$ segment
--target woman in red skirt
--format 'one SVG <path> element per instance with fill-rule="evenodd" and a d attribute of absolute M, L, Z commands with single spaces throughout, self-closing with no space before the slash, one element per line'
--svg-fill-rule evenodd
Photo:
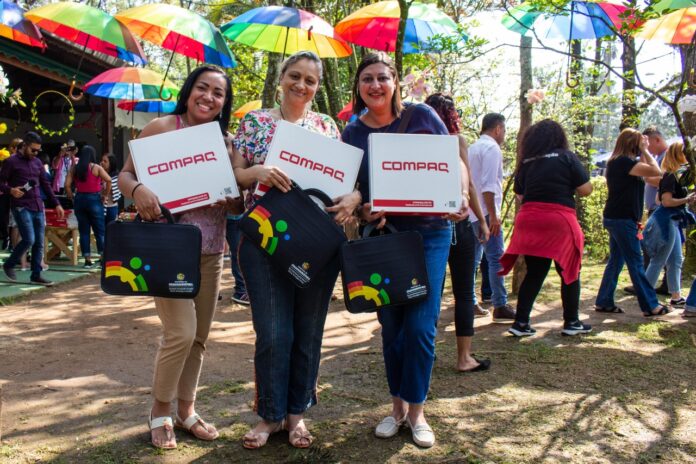
<path fill-rule="evenodd" d="M 575 206 L 575 194 L 586 196 L 593 192 L 587 171 L 573 152 L 569 151 L 567 138 L 563 129 L 556 121 L 545 119 L 529 127 L 524 134 L 518 154 L 514 190 L 523 204 L 516 217 L 511 242 L 501 260 L 502 268 L 501 274 L 506 274 L 513 266 L 519 254 L 524 256 L 527 272 L 519 291 L 515 322 L 508 332 L 518 337 L 531 336 L 537 332 L 530 326 L 530 314 L 535 300 L 549 271 L 552 259 L 562 280 L 561 293 L 564 322 L 563 335 L 575 335 L 590 332 L 592 327 L 579 321 L 580 282 L 579 277 L 584 244 L 584 237 L 576 217 Z"/>

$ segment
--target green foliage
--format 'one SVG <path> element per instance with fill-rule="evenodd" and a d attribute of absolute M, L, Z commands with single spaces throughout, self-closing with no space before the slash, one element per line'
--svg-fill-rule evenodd
<path fill-rule="evenodd" d="M 608 194 L 605 177 L 601 176 L 591 178 L 593 189 L 592 195 L 580 199 L 585 216 L 583 223 L 583 231 L 585 235 L 585 255 L 597 261 L 603 261 L 607 259 L 609 254 L 609 236 L 602 224 L 604 206 L 607 200 Z"/>

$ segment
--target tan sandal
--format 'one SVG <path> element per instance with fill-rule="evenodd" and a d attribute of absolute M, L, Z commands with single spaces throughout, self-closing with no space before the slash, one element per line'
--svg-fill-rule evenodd
<path fill-rule="evenodd" d="M 267 442 L 270 436 L 275 433 L 282 431 L 285 427 L 285 420 L 281 420 L 283 421 L 278 422 L 267 432 L 255 432 L 251 430 L 244 435 L 243 440 L 243 447 L 247 449 L 257 449 L 263 447 Z"/>
<path fill-rule="evenodd" d="M 181 429 L 188 431 L 191 434 L 198 439 L 206 441 L 212 441 L 219 437 L 219 433 L 212 425 L 208 424 L 196 413 L 194 413 L 185 420 L 181 420 L 177 412 L 175 427 Z M 211 437 L 205 436 L 195 432 L 193 428 L 198 423 L 207 432 L 214 435 Z"/>
<path fill-rule="evenodd" d="M 151 413 L 148 419 L 148 426 L 151 433 L 151 443 L 155 448 L 164 449 L 175 449 L 177 446 L 173 429 L 173 423 L 171 417 L 167 416 L 159 417 L 153 419 Z M 168 439 L 174 440 L 171 445 L 159 445 L 154 442 L 152 435 L 152 431 L 158 428 L 163 428 L 166 434 Z"/>
<path fill-rule="evenodd" d="M 314 438 L 310 433 L 306 427 L 304 421 L 300 421 L 296 427 L 291 431 L 289 431 L 289 442 L 293 447 L 301 449 L 309 448 L 312 445 Z"/>

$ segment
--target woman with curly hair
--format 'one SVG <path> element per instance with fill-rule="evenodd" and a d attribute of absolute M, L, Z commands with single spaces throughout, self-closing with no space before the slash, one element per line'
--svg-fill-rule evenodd
<path fill-rule="evenodd" d="M 579 277 L 584 245 L 584 236 L 577 220 L 575 209 L 575 194 L 586 196 L 593 192 L 588 174 L 576 155 L 570 151 L 566 135 L 561 125 L 550 119 L 544 119 L 528 128 L 523 135 L 517 161 L 514 190 L 523 205 L 516 217 L 511 242 L 501 260 L 503 274 L 509 272 L 519 255 L 523 255 L 527 269 L 519 291 L 515 321 L 508 332 L 517 337 L 532 336 L 537 332 L 530 326 L 530 314 L 535 300 L 544 282 L 553 260 L 556 270 L 562 279 L 561 290 L 564 324 L 562 332 L 565 336 L 590 333 L 592 327 L 579 321 L 580 283 Z"/>
<path fill-rule="evenodd" d="M 463 173 L 466 177 L 463 187 L 463 193 L 470 198 L 470 207 L 482 225 L 480 237 L 476 237 L 469 217 L 455 224 L 455 239 L 450 247 L 448 261 L 455 303 L 455 329 L 457 344 L 457 369 L 462 372 L 486 371 L 490 366 L 490 359 L 476 358 L 470 353 L 474 331 L 474 318 L 486 316 L 490 313 L 474 303 L 475 240 L 487 241 L 489 233 L 484 216 L 480 206 L 473 182 L 469 179 L 468 147 L 464 138 L 460 133 L 460 120 L 452 97 L 438 93 L 428 96 L 425 103 L 433 108 L 445 125 L 450 135 L 458 135 L 460 157 L 466 168 Z"/>

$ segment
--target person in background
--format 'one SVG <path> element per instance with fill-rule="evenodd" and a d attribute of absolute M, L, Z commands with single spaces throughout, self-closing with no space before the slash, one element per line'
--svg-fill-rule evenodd
<path fill-rule="evenodd" d="M 488 239 L 489 233 L 482 210 L 479 204 L 474 185 L 468 175 L 469 169 L 466 141 L 460 133 L 460 121 L 453 99 L 440 93 L 436 93 L 429 96 L 424 102 L 435 110 L 451 135 L 457 135 L 459 142 L 459 153 L 464 166 L 463 174 L 466 180 L 463 190 L 465 195 L 470 198 L 470 207 L 480 222 L 482 236 L 476 237 L 468 217 L 455 225 L 455 236 L 450 249 L 448 261 L 452 283 L 452 290 L 455 300 L 455 328 L 457 347 L 457 369 L 462 372 L 473 372 L 489 370 L 491 360 L 482 358 L 476 358 L 472 355 L 471 348 L 474 331 L 474 318 L 488 316 L 488 311 L 474 305 L 475 244 L 477 240 L 484 242 Z"/>
<path fill-rule="evenodd" d="M 666 266 L 666 277 L 669 291 L 671 295 L 670 306 L 683 306 L 687 303 L 681 296 L 681 271 L 683 259 L 682 248 L 685 238 L 683 228 L 695 222 L 693 214 L 687 209 L 686 205 L 693 202 L 696 197 L 694 193 L 689 194 L 687 189 L 680 180 L 689 167 L 683 151 L 683 144 L 679 142 L 671 145 L 664 156 L 661 165 L 663 175 L 660 179 L 658 193 L 660 202 L 648 219 L 644 233 L 643 247 L 650 259 L 645 273 L 650 284 L 654 287 L 656 283 L 662 268 Z"/>
<path fill-rule="evenodd" d="M 78 149 L 74 140 L 70 139 L 62 145 L 59 154 L 54 157 L 52 165 L 53 178 L 52 183 L 52 188 L 54 193 L 60 195 L 65 194 L 65 182 L 70 171 L 76 163 L 76 157 Z"/>
<path fill-rule="evenodd" d="M 648 138 L 648 150 L 655 159 L 659 167 L 662 162 L 668 148 L 668 145 L 659 129 L 654 126 L 651 126 L 643 130 L 642 134 Z M 645 178 L 644 204 L 649 218 L 658 206 L 657 199 L 660 176 L 651 178 Z M 656 294 L 667 295 L 671 295 L 668 290 L 666 268 L 660 285 L 656 290 Z M 643 252 L 643 260 L 644 268 L 647 270 L 651 259 L 649 253 L 646 252 L 643 241 L 641 241 L 641 248 Z M 635 290 L 632 285 L 624 287 L 624 291 L 631 294 L 635 294 Z"/>
<path fill-rule="evenodd" d="M 634 129 L 626 128 L 620 134 L 607 164 L 606 173 L 608 195 L 603 214 L 603 224 L 610 236 L 609 249 L 609 257 L 595 302 L 595 311 L 602 313 L 623 313 L 623 310 L 615 305 L 614 296 L 618 279 L 625 263 L 627 265 L 641 310 L 646 318 L 669 313 L 669 308 L 658 303 L 654 287 L 650 283 L 645 275 L 640 244 L 643 211 L 644 185 L 643 177 L 652 177 L 661 175 L 661 170 L 648 150 L 648 138 Z"/>
<path fill-rule="evenodd" d="M 239 213 L 241 204 L 229 197 L 209 207 L 190 210 L 179 215 L 179 223 L 192 225 L 201 229 L 200 290 L 194 299 L 154 298 L 156 310 L 162 324 L 162 336 L 155 361 L 152 392 L 152 404 L 148 420 L 152 446 L 162 449 L 172 449 L 177 447 L 171 412 L 171 402 L 177 400 L 176 426 L 184 429 L 200 440 L 213 441 L 220 435 L 214 426 L 204 421 L 195 411 L 196 394 L 206 348 L 206 343 L 215 313 L 223 266 L 225 214 L 229 212 Z M 217 121 L 231 157 L 231 137 L 228 131 L 232 100 L 231 82 L 224 70 L 214 65 L 205 64 L 192 71 L 182 85 L 174 111 L 169 115 L 154 119 L 143 128 L 140 137 L 146 137 Z M 161 215 L 160 202 L 154 192 L 137 180 L 132 158 L 127 158 L 119 177 L 119 188 L 123 195 L 134 200 L 138 213 L 147 221 L 159 220 Z"/>
<path fill-rule="evenodd" d="M 229 249 L 231 270 L 234 280 L 234 285 L 233 294 L 231 298 L 236 303 L 247 306 L 250 304 L 243 276 L 239 265 L 238 252 L 240 237 L 239 222 L 242 215 L 233 215 L 227 214 L 226 237 Z"/>
<path fill-rule="evenodd" d="M 76 189 L 74 196 L 74 212 L 78 222 L 80 248 L 85 261 L 84 268 L 91 268 L 94 264 L 91 257 L 90 231 L 93 230 L 98 254 L 102 256 L 105 231 L 104 217 L 105 213 L 103 203 L 105 198 L 111 192 L 111 179 L 107 173 L 96 161 L 96 151 L 91 145 L 84 145 L 79 153 L 77 164 L 72 168 L 67 177 L 64 185 L 67 198 L 73 200 L 73 194 L 72 187 L 74 182 Z"/>
<path fill-rule="evenodd" d="M 10 227 L 10 195 L 4 195 L 0 193 L 0 233 L 1 249 L 4 250 L 10 246 L 11 230 L 16 230 L 16 227 Z M 13 138 L 8 146 L 8 150 L 11 156 L 15 155 L 17 151 L 17 148 L 22 141 L 22 138 Z M 19 240 L 18 234 L 16 231 L 16 239 L 12 243 L 13 247 Z M 22 263 L 24 268 L 26 265 L 26 260 Z"/>
<path fill-rule="evenodd" d="M 530 326 L 530 316 L 534 302 L 539 293 L 553 261 L 561 280 L 561 297 L 564 323 L 562 334 L 570 336 L 592 332 L 591 326 L 579 321 L 580 289 L 580 270 L 584 247 L 584 236 L 577 219 L 575 196 L 591 195 L 592 189 L 588 173 L 576 155 L 570 151 L 565 131 L 556 121 L 545 119 L 529 127 L 522 136 L 516 169 L 514 190 L 521 202 L 521 208 L 516 216 L 512 238 L 505 253 L 501 259 L 502 273 L 507 273 L 512 269 L 519 255 L 525 256 L 526 273 L 519 290 L 515 320 L 508 332 L 517 337 L 532 336 L 537 332 Z"/>
<path fill-rule="evenodd" d="M 41 151 L 42 139 L 36 132 L 27 132 L 23 138 L 23 142 L 19 146 L 18 155 L 10 157 L 4 162 L 0 171 L 0 191 L 12 196 L 11 203 L 12 213 L 19 229 L 22 240 L 18 243 L 9 257 L 3 264 L 4 273 L 10 281 L 16 281 L 16 274 L 14 268 L 19 262 L 21 256 L 31 248 L 31 270 L 30 281 L 41 285 L 50 286 L 54 283 L 41 276 L 44 241 L 45 222 L 44 203 L 41 199 L 39 186 L 43 187 L 48 197 L 48 201 L 55 209 L 58 218 L 64 218 L 64 212 L 53 192 L 50 184 L 42 174 L 44 170 L 43 165 L 37 156 Z"/>
<path fill-rule="evenodd" d="M 483 254 L 485 253 L 489 267 L 488 276 L 492 291 L 493 315 L 492 319 L 494 323 L 514 322 L 515 312 L 507 302 L 508 298 L 504 278 L 498 274 L 501 268 L 499 260 L 504 251 L 504 236 L 500 217 L 502 204 L 503 158 L 501 147 L 505 139 L 505 118 L 499 113 L 489 113 L 483 117 L 480 138 L 469 147 L 469 162 L 471 169 L 471 177 L 474 182 L 483 213 L 486 217 L 491 238 L 485 243 L 476 243 L 476 256 L 475 267 L 478 268 Z M 475 233 L 480 236 L 480 224 L 476 218 L 471 218 Z"/>
<path fill-rule="evenodd" d="M 108 153 L 102 156 L 100 163 L 101 166 L 106 172 L 110 178 L 111 189 L 104 199 L 105 217 L 104 221 L 105 225 L 117 219 L 119 211 L 119 200 L 123 197 L 118 186 L 118 177 L 120 172 L 118 166 L 118 162 L 115 155 Z"/>

